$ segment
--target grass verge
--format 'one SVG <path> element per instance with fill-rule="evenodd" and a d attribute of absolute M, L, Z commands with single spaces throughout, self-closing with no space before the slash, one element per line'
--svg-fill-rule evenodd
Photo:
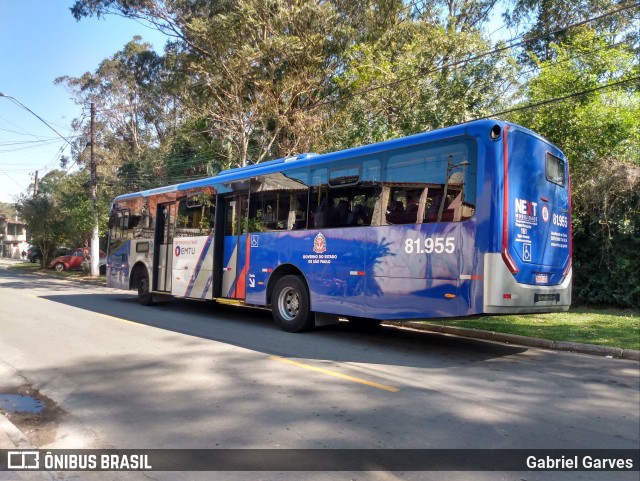
<path fill-rule="evenodd" d="M 93 277 L 88 273 L 82 270 L 65 270 L 59 272 L 53 269 L 44 269 L 38 264 L 27 262 L 17 263 L 10 266 L 9 269 L 14 270 L 18 270 L 23 272 L 27 272 L 47 275 L 55 277 L 86 282 L 98 285 L 106 285 L 106 278 L 103 274 L 97 277 Z"/>
<path fill-rule="evenodd" d="M 581 308 L 572 308 L 567 312 L 542 314 L 508 315 L 477 317 L 462 319 L 425 321 L 431 324 L 446 325 L 491 331 L 559 341 L 564 341 L 598 345 L 626 349 L 640 350 L 640 311 L 615 309 Z"/>

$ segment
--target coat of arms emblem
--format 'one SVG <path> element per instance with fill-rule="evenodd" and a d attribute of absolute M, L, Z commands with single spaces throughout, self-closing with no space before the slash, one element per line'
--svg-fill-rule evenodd
<path fill-rule="evenodd" d="M 321 233 L 319 232 L 314 239 L 313 251 L 319 254 L 324 253 L 327 249 L 325 236 Z"/>

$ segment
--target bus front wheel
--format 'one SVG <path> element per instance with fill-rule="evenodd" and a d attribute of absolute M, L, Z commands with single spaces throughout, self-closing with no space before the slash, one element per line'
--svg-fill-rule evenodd
<path fill-rule="evenodd" d="M 150 288 L 149 275 L 145 272 L 140 274 L 140 276 L 138 279 L 138 299 L 140 304 L 145 306 L 149 306 L 153 304 L 153 297 Z"/>
<path fill-rule="evenodd" d="M 272 298 L 272 314 L 275 321 L 278 326 L 285 331 L 290 332 L 297 332 L 308 330 L 313 327 L 314 323 L 310 308 L 310 304 L 309 295 L 305 284 L 300 277 L 293 275 L 289 275 L 283 277 L 277 281 Z"/>

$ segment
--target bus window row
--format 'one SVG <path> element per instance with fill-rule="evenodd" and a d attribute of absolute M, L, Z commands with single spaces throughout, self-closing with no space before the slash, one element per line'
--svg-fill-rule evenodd
<path fill-rule="evenodd" d="M 475 142 L 462 138 L 387 152 L 384 157 L 370 155 L 302 169 L 285 170 L 238 181 L 238 189 L 233 195 L 246 194 L 241 208 L 233 210 L 235 221 L 226 220 L 225 233 L 273 231 L 463 221 L 472 217 L 475 207 L 477 159 Z M 163 237 L 209 235 L 213 232 L 215 216 L 215 177 L 210 187 L 206 187 L 204 192 L 176 192 L 153 198 L 136 198 L 126 202 L 113 212 L 117 218 L 110 220 L 110 228 L 115 229 L 112 238 L 153 238 L 154 222 L 158 205 L 178 205 L 163 223 L 172 232 Z M 559 176 L 552 173 L 547 175 L 555 180 Z"/>

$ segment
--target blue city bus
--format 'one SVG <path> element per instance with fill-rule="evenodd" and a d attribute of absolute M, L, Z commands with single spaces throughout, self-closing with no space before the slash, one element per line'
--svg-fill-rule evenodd
<path fill-rule="evenodd" d="M 223 171 L 217 176 L 115 197 L 110 217 L 107 286 L 137 291 L 140 303 L 148 305 L 161 295 L 271 308 L 277 326 L 293 333 L 341 320 L 370 321 L 457 317 L 469 315 L 565 311 L 570 307 L 572 268 L 571 211 L 568 163 L 562 151 L 535 133 L 515 124 L 491 120 L 483 120 L 323 155 L 305 154 Z"/>

